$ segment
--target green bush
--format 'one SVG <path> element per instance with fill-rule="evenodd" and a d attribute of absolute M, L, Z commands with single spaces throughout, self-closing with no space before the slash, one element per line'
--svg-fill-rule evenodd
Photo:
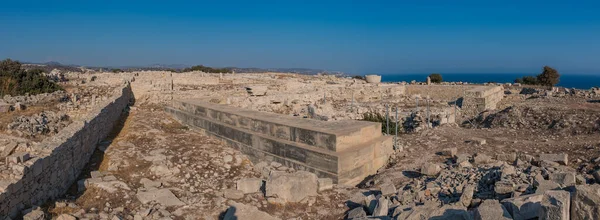
<path fill-rule="evenodd" d="M 559 81 L 560 75 L 557 70 L 554 69 L 548 66 L 544 66 L 543 69 L 542 73 L 534 77 L 535 76 L 527 76 L 520 78 L 515 79 L 514 83 L 519 83 L 529 85 L 533 85 L 552 86 L 557 85 Z"/>
<path fill-rule="evenodd" d="M 232 72 L 231 69 L 227 68 L 215 68 L 207 67 L 202 65 L 199 65 L 195 66 L 191 66 L 193 67 L 183 69 L 182 72 L 201 71 L 207 73 L 230 73 Z"/>
<path fill-rule="evenodd" d="M 43 70 L 37 69 L 25 70 L 21 68 L 21 63 L 7 59 L 0 62 L 0 96 L 9 95 L 23 95 L 27 93 L 33 95 L 43 93 L 50 93 L 59 90 L 63 90 L 60 86 L 53 82 L 43 75 Z"/>
<path fill-rule="evenodd" d="M 429 77 L 432 83 L 439 83 L 443 82 L 443 78 L 442 78 L 441 74 L 437 73 L 433 73 L 429 75 Z"/>
<path fill-rule="evenodd" d="M 387 122 L 385 116 L 379 113 L 373 112 L 368 112 L 363 114 L 363 121 L 378 122 L 382 124 L 382 133 L 386 133 L 387 129 Z M 390 134 L 394 134 L 397 125 L 394 120 L 391 117 L 389 120 L 389 130 Z M 402 127 L 399 127 L 399 133 L 402 129 Z"/>

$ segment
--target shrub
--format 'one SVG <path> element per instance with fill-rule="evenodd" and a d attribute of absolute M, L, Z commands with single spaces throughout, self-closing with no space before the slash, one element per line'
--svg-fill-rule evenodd
<path fill-rule="evenodd" d="M 519 83 L 527 85 L 537 85 L 538 83 L 538 81 L 536 77 L 530 76 L 524 76 L 526 77 L 518 78 L 513 82 L 518 83 Z"/>
<path fill-rule="evenodd" d="M 8 59 L 0 61 L 0 96 L 9 95 L 22 95 L 28 93 L 32 95 L 43 93 L 48 93 L 63 89 L 58 85 L 51 81 L 43 74 L 43 70 L 39 69 L 23 70 L 19 62 Z"/>
<path fill-rule="evenodd" d="M 356 76 L 352 76 L 352 79 L 366 80 L 367 79 L 363 76 L 357 75 Z"/>
<path fill-rule="evenodd" d="M 227 68 L 215 68 L 207 67 L 202 65 L 199 65 L 195 66 L 191 66 L 193 67 L 183 69 L 182 72 L 201 71 L 207 73 L 231 73 L 232 71 L 231 69 Z"/>
<path fill-rule="evenodd" d="M 443 82 L 443 78 L 442 78 L 441 74 L 437 73 L 433 73 L 429 75 L 429 77 L 432 83 L 439 83 Z"/>
<path fill-rule="evenodd" d="M 387 122 L 385 116 L 379 113 L 375 112 L 367 112 L 363 114 L 363 121 L 378 122 L 382 124 L 382 133 L 385 133 L 387 130 Z M 391 134 L 395 133 L 396 126 L 397 126 L 395 122 L 396 121 L 391 118 L 389 120 L 389 130 Z M 401 131 L 403 127 L 398 127 L 399 131 Z"/>
<path fill-rule="evenodd" d="M 548 66 L 544 66 L 543 68 L 543 72 L 537 76 L 537 81 L 540 85 L 547 86 L 553 86 L 557 84 L 558 84 L 560 75 L 557 70 L 554 69 Z"/>

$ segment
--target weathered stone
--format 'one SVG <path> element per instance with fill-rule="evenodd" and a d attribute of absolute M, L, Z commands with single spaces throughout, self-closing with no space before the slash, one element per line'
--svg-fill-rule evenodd
<path fill-rule="evenodd" d="M 495 187 L 494 188 L 496 193 L 501 195 L 506 194 L 512 193 L 514 190 L 514 185 L 512 182 L 504 180 L 502 180 L 495 183 Z"/>
<path fill-rule="evenodd" d="M 388 200 L 384 198 L 386 197 L 382 197 L 377 200 L 377 203 L 373 212 L 373 216 L 387 216 L 389 211 Z"/>
<path fill-rule="evenodd" d="M 162 183 L 158 181 L 153 181 L 149 179 L 146 178 L 142 178 L 140 181 L 141 184 L 146 188 L 158 188 L 162 186 Z"/>
<path fill-rule="evenodd" d="M 548 176 L 550 181 L 552 181 L 559 184 L 563 187 L 566 187 L 575 185 L 576 183 L 575 173 L 571 172 L 562 172 L 558 173 L 550 173 Z"/>
<path fill-rule="evenodd" d="M 143 204 L 146 204 L 152 201 L 154 201 L 164 206 L 181 206 L 186 204 L 182 202 L 169 190 L 167 189 L 155 189 L 157 190 L 153 190 L 145 192 L 138 192 L 136 196 L 137 196 L 138 200 Z"/>
<path fill-rule="evenodd" d="M 423 174 L 429 176 L 436 176 L 440 173 L 441 169 L 439 165 L 431 163 L 425 163 L 421 166 L 420 170 L 421 174 Z"/>
<path fill-rule="evenodd" d="M 456 163 L 460 164 L 461 163 L 465 161 L 469 162 L 470 155 L 466 154 L 460 154 L 456 156 Z"/>
<path fill-rule="evenodd" d="M 440 152 L 441 155 L 446 156 L 454 157 L 457 153 L 457 151 L 458 151 L 456 147 L 452 148 L 448 148 L 444 149 Z"/>
<path fill-rule="evenodd" d="M 263 184 L 263 180 L 259 178 L 244 178 L 239 180 L 238 180 L 236 184 L 237 189 L 245 194 L 261 192 L 260 191 Z"/>
<path fill-rule="evenodd" d="M 509 220 L 513 218 L 511 216 L 504 206 L 501 205 L 498 201 L 499 200 L 495 200 L 489 199 L 491 200 L 485 200 L 475 209 L 474 214 L 474 219 L 477 220 Z"/>
<path fill-rule="evenodd" d="M 222 220 L 237 220 L 250 219 L 273 220 L 279 220 L 279 218 L 274 217 L 265 212 L 260 211 L 257 207 L 235 202 L 229 202 L 230 207 L 227 210 Z"/>
<path fill-rule="evenodd" d="M 593 185 L 575 185 L 573 193 L 571 199 L 570 218 L 575 220 L 576 219 L 600 219 L 600 185 L 595 184 Z"/>
<path fill-rule="evenodd" d="M 67 214 L 62 214 L 55 219 L 57 220 L 77 220 L 77 218 L 71 215 Z"/>
<path fill-rule="evenodd" d="M 549 161 L 556 162 L 562 165 L 568 165 L 568 154 L 540 154 L 539 159 L 541 161 L 545 160 Z"/>
<path fill-rule="evenodd" d="M 468 161 L 461 161 L 463 162 L 459 163 L 459 167 L 462 168 L 466 168 L 473 167 L 473 165 Z"/>
<path fill-rule="evenodd" d="M 538 217 L 539 212 L 541 208 L 541 203 L 543 196 L 542 194 L 534 194 L 528 195 L 513 198 L 506 199 L 501 201 L 502 204 L 511 215 L 514 220 L 523 220 L 530 219 Z"/>
<path fill-rule="evenodd" d="M 320 192 L 333 189 L 333 180 L 330 178 L 319 178 L 318 181 L 318 191 Z"/>
<path fill-rule="evenodd" d="M 232 189 L 224 189 L 223 192 L 223 196 L 228 199 L 233 199 L 237 200 L 238 199 L 242 199 L 244 196 L 244 192 L 240 190 Z"/>
<path fill-rule="evenodd" d="M 29 153 L 25 152 L 18 152 L 20 153 L 15 153 L 7 157 L 7 163 L 22 163 L 30 159 L 30 157 Z"/>
<path fill-rule="evenodd" d="M 365 212 L 363 207 L 361 206 L 362 207 L 358 207 L 351 210 L 347 213 L 347 219 L 355 219 L 360 218 L 367 217 L 367 213 Z"/>
<path fill-rule="evenodd" d="M 44 220 L 45 218 L 45 213 L 41 210 L 38 209 L 34 210 L 30 210 L 23 216 L 23 220 Z"/>
<path fill-rule="evenodd" d="M 534 185 L 536 188 L 536 193 L 538 194 L 542 194 L 546 191 L 550 190 L 559 189 L 561 188 L 559 184 L 555 182 L 548 180 L 540 179 L 538 178 L 534 180 Z"/>
<path fill-rule="evenodd" d="M 474 194 L 475 188 L 475 186 L 473 185 L 467 185 L 463 188 L 462 193 L 462 194 L 459 201 L 464 207 L 469 207 L 471 203 Z"/>
<path fill-rule="evenodd" d="M 393 183 L 385 183 L 380 186 L 380 190 L 382 194 L 382 195 L 387 196 L 392 195 L 397 193 L 397 190 Z"/>
<path fill-rule="evenodd" d="M 485 145 L 487 143 L 486 139 L 480 138 L 472 138 L 471 142 L 475 143 L 479 145 Z"/>
<path fill-rule="evenodd" d="M 516 173 L 516 171 L 514 167 L 510 165 L 504 165 L 503 167 L 502 165 L 501 173 L 501 177 L 504 178 L 509 175 L 512 175 Z"/>
<path fill-rule="evenodd" d="M 517 160 L 517 154 L 515 153 L 507 153 L 503 154 L 497 154 L 496 157 L 497 160 L 503 161 L 511 163 L 511 164 Z"/>
<path fill-rule="evenodd" d="M 592 173 L 592 174 L 597 184 L 598 182 L 600 185 L 600 170 L 597 170 Z"/>
<path fill-rule="evenodd" d="M 551 190 L 545 192 L 541 203 L 541 207 L 539 217 L 540 220 L 568 220 L 570 217 L 570 193 L 566 191 L 559 191 Z"/>
<path fill-rule="evenodd" d="M 445 205 L 430 213 L 429 218 L 426 219 L 433 220 L 441 220 L 445 219 L 462 220 L 472 220 L 472 218 L 471 214 L 467 211 L 465 207 L 453 205 Z"/>
<path fill-rule="evenodd" d="M 487 164 L 492 162 L 492 158 L 491 157 L 484 154 L 477 154 L 474 158 L 474 163 L 477 164 Z"/>
<path fill-rule="evenodd" d="M 318 188 L 318 181 L 315 174 L 304 171 L 299 171 L 294 173 L 290 173 L 279 171 L 273 171 L 266 183 L 265 189 L 266 193 L 266 197 L 278 198 L 283 202 L 298 202 L 309 196 L 316 196 Z"/>
<path fill-rule="evenodd" d="M 91 171 L 90 174 L 91 178 L 100 178 L 104 175 L 99 171 Z"/>

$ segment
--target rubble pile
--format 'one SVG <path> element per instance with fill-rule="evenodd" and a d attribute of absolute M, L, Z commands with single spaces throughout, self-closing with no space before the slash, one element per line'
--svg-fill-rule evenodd
<path fill-rule="evenodd" d="M 22 137 L 35 137 L 41 135 L 49 135 L 58 133 L 58 131 L 65 127 L 70 123 L 69 116 L 63 113 L 50 111 L 44 111 L 40 113 L 30 116 L 21 116 L 15 117 L 13 121 L 7 125 L 7 129 L 12 133 L 13 132 Z"/>
<path fill-rule="evenodd" d="M 495 113 L 483 113 L 480 115 L 479 122 L 483 127 L 490 128 L 530 129 L 537 130 L 547 130 L 559 132 L 563 132 L 569 134 L 589 134 L 600 131 L 600 116 L 597 112 L 584 109 L 575 109 L 567 110 L 555 108 L 528 106 L 512 106 Z"/>
<path fill-rule="evenodd" d="M 445 164 L 424 163 L 416 173 L 420 173 L 409 181 L 403 182 L 399 184 L 384 180 L 377 188 L 352 198 L 350 209 L 347 213 L 347 219 L 385 218 L 402 219 L 427 219 L 431 218 L 466 219 L 489 219 L 481 216 L 504 216 L 504 219 L 527 219 L 541 217 L 547 215 L 564 215 L 568 216 L 574 213 L 588 215 L 585 210 L 569 209 L 567 204 L 558 204 L 546 201 L 559 198 L 564 202 L 569 203 L 570 199 L 568 190 L 579 187 L 584 188 L 591 186 L 586 183 L 594 183 L 594 178 L 588 175 L 581 175 L 568 166 L 568 154 L 540 154 L 537 158 L 530 155 L 513 153 L 497 155 L 495 160 L 485 154 L 472 155 L 454 155 Z M 457 150 L 449 150 L 441 153 L 445 155 L 453 154 Z M 528 203 L 533 203 L 534 207 L 522 208 Z M 595 196 L 599 198 L 599 194 L 595 191 Z"/>

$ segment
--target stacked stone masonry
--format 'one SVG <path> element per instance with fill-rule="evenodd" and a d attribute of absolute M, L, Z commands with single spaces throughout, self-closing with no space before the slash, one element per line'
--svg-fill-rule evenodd
<path fill-rule="evenodd" d="M 353 185 L 357 184 L 369 175 L 374 174 L 380 168 L 386 164 L 389 156 L 393 150 L 392 136 L 382 136 L 380 123 L 350 120 L 346 121 L 334 121 L 328 122 L 238 108 L 196 100 L 176 101 L 170 107 L 166 107 L 166 111 L 182 122 L 197 128 L 204 129 L 209 134 L 225 140 L 231 146 L 245 153 L 254 161 L 274 161 L 295 169 L 310 171 L 321 177 L 331 178 L 340 184 Z"/>
<path fill-rule="evenodd" d="M 119 121 L 124 109 L 128 106 L 133 96 L 129 83 L 116 90 L 114 95 L 103 103 L 98 104 L 95 109 L 91 110 L 81 121 L 74 122 L 54 136 L 45 140 L 41 143 L 44 153 L 40 155 L 36 155 L 32 158 L 19 166 L 23 166 L 24 171 L 21 179 L 7 180 L 0 180 L 0 220 L 7 216 L 15 217 L 19 211 L 33 206 L 40 205 L 49 200 L 62 196 L 77 179 L 81 171 L 88 162 L 99 142 L 109 135 L 113 128 Z"/>
<path fill-rule="evenodd" d="M 497 102 L 500 102 L 504 95 L 504 90 L 502 86 L 492 86 L 494 87 L 486 86 L 481 86 L 470 90 L 466 91 L 463 99 L 463 109 L 469 110 L 473 110 L 477 112 L 484 111 L 489 109 L 491 110 L 496 109 Z"/>

